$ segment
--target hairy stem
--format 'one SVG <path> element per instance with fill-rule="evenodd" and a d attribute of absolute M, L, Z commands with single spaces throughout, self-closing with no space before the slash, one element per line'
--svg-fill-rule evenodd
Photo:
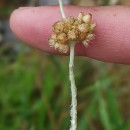
<path fill-rule="evenodd" d="M 71 109 L 70 113 L 71 117 L 71 125 L 70 130 L 76 130 L 77 126 L 77 91 L 75 83 L 74 72 L 73 73 L 74 63 L 74 48 L 75 44 L 74 43 L 70 43 L 70 55 L 69 70 L 69 77 L 71 85 L 71 93 L 72 97 L 71 102 Z"/>
<path fill-rule="evenodd" d="M 75 83 L 74 72 L 73 73 L 74 63 L 74 49 L 75 43 L 71 42 L 70 45 L 70 55 L 69 70 L 69 76 L 71 87 L 71 93 L 72 97 L 71 102 L 71 111 L 70 109 L 71 123 L 70 130 L 76 130 L 77 128 L 77 91 Z M 66 18 L 65 15 L 64 11 L 63 6 L 62 0 L 59 0 L 60 10 L 63 18 Z"/>
<path fill-rule="evenodd" d="M 62 0 L 59 0 L 60 11 L 61 13 L 63 18 L 66 18 L 64 11 L 63 6 Z"/>

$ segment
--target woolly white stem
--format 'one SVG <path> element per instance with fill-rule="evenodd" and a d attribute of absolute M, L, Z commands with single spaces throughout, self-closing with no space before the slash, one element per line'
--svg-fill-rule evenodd
<path fill-rule="evenodd" d="M 73 74 L 74 62 L 74 49 L 75 43 L 71 42 L 70 45 L 70 55 L 69 70 L 69 77 L 71 85 L 71 93 L 72 97 L 71 102 L 71 111 L 70 109 L 71 123 L 70 130 L 76 130 L 77 128 L 77 96 L 76 98 L 77 94 L 77 91 L 75 83 L 74 72 Z M 62 0 L 59 0 L 60 10 L 63 18 L 66 18 L 65 15 L 64 11 L 63 6 Z"/>
<path fill-rule="evenodd" d="M 69 70 L 69 77 L 71 85 L 71 93 L 72 97 L 71 104 L 71 109 L 70 113 L 71 117 L 71 125 L 70 130 L 76 130 L 77 128 L 77 96 L 76 98 L 77 94 L 77 91 L 75 83 L 74 72 L 73 74 L 74 62 L 74 48 L 75 44 L 74 43 L 70 43 L 70 55 Z"/>
<path fill-rule="evenodd" d="M 63 18 L 66 18 L 64 11 L 63 6 L 62 0 L 59 0 L 60 11 L 61 13 Z"/>

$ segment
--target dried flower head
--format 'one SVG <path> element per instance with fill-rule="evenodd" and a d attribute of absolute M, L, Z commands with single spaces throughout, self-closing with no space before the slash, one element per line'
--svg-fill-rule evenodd
<path fill-rule="evenodd" d="M 59 51 L 63 53 L 67 53 L 67 52 L 69 48 L 69 41 L 82 42 L 85 47 L 87 47 L 89 43 L 92 39 L 94 39 L 95 34 L 94 36 L 93 32 L 96 26 L 96 24 L 94 23 L 92 23 L 92 16 L 91 14 L 83 15 L 85 14 L 81 12 L 75 20 L 73 17 L 67 18 L 57 22 L 53 25 L 53 33 L 50 37 L 49 39 L 49 43 L 50 47 L 54 47 L 55 49 L 59 49 Z"/>

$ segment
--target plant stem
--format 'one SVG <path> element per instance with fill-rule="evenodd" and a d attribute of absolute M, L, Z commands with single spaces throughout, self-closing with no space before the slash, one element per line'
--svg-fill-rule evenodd
<path fill-rule="evenodd" d="M 66 18 L 63 7 L 63 4 L 62 0 L 59 0 L 60 11 L 62 15 L 63 18 Z"/>
<path fill-rule="evenodd" d="M 74 43 L 70 43 L 70 55 L 69 70 L 69 77 L 71 85 L 71 93 L 72 97 L 71 102 L 71 109 L 70 113 L 71 117 L 71 125 L 70 130 L 76 130 L 77 126 L 77 91 L 75 83 L 74 72 L 73 73 L 74 63 L 74 48 L 75 44 Z"/>
<path fill-rule="evenodd" d="M 71 123 L 70 130 L 76 130 L 77 128 L 77 91 L 75 83 L 74 72 L 73 73 L 74 63 L 74 48 L 75 44 L 76 43 L 72 42 L 70 44 L 70 55 L 69 70 L 69 76 L 71 87 L 71 93 L 72 97 L 71 102 L 71 111 L 70 109 Z M 62 0 L 59 0 L 60 10 L 63 18 L 66 18 L 65 15 L 64 11 L 63 6 Z"/>

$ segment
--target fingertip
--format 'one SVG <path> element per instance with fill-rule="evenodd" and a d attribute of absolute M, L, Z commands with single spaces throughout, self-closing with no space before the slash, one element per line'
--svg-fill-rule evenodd
<path fill-rule="evenodd" d="M 19 38 L 22 40 L 24 39 L 21 39 L 21 37 L 24 33 L 25 35 L 25 27 L 27 31 L 28 29 L 28 25 L 26 23 L 26 19 L 30 18 L 26 16 L 26 11 L 24 11 L 24 9 L 17 8 L 19 9 L 15 9 L 12 13 L 10 17 L 10 28 L 13 33 Z"/>
<path fill-rule="evenodd" d="M 15 26 L 14 25 L 16 21 L 15 20 L 16 16 L 15 18 L 17 11 L 17 9 L 13 11 L 10 16 L 9 23 L 11 31 L 14 33 Z"/>
<path fill-rule="evenodd" d="M 10 27 L 12 31 L 15 35 L 18 38 L 24 42 L 25 42 L 32 46 L 39 48 L 41 48 L 41 44 L 35 44 L 38 43 L 44 42 L 43 43 L 45 42 L 40 40 L 42 40 L 42 39 L 38 37 L 41 37 L 41 35 L 39 34 L 43 33 L 43 29 L 45 32 L 45 28 L 44 30 L 43 27 L 40 21 L 39 23 L 38 21 L 42 20 L 37 14 L 37 9 L 32 7 L 28 8 L 24 7 L 21 8 L 17 9 L 13 11 L 10 17 Z M 45 35 L 43 35 L 43 39 L 44 39 Z"/>

